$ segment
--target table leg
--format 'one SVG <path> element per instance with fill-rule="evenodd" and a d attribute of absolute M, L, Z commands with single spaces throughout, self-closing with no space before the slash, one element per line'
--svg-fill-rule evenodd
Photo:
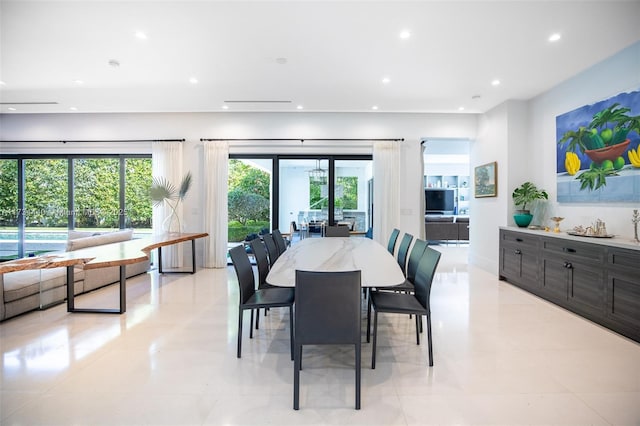
<path fill-rule="evenodd" d="M 74 312 L 74 266 L 67 266 L 67 312 Z"/>
<path fill-rule="evenodd" d="M 195 238 L 191 240 L 192 249 L 191 258 L 192 262 L 192 266 L 191 270 L 163 271 L 162 264 L 162 247 L 158 247 L 158 274 L 179 273 L 187 273 L 194 274 L 196 271 L 196 243 Z"/>
<path fill-rule="evenodd" d="M 75 308 L 74 297 L 74 275 L 73 266 L 67 267 L 67 311 L 74 313 L 98 313 L 121 314 L 126 312 L 126 265 L 119 265 L 120 272 L 119 291 L 119 308 L 114 309 L 92 308 Z"/>

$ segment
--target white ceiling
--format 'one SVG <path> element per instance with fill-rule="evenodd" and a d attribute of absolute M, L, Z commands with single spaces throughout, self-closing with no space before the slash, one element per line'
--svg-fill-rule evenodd
<path fill-rule="evenodd" d="M 60 1 L 0 0 L 0 109 L 2 113 L 59 112 L 120 112 L 174 112 L 219 111 L 226 101 L 291 101 L 287 103 L 228 103 L 229 111 L 295 111 L 299 104 L 307 111 L 361 112 L 377 104 L 379 112 L 459 112 L 483 112 L 508 99 L 529 99 L 626 47 L 640 40 L 640 1 L 454 1 L 212 1 Z M 561 40 L 551 44 L 547 39 L 554 31 L 562 34 Z M 58 102 L 50 105 L 24 105 L 20 102 Z M 405 29 L 411 32 L 410 39 L 400 39 L 399 33 Z M 147 34 L 146 41 L 135 37 L 136 30 Z M 107 63 L 113 58 L 121 64 L 116 68 Z M 498 87 L 490 84 L 495 78 L 502 82 Z M 380 81 L 386 76 L 392 80 L 388 85 Z M 194 76 L 198 84 L 188 82 Z"/>

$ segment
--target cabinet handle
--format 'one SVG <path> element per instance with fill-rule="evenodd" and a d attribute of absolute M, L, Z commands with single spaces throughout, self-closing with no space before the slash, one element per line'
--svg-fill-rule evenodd
<path fill-rule="evenodd" d="M 568 269 L 572 269 L 572 264 L 568 262 L 565 262 L 564 267 Z"/>
<path fill-rule="evenodd" d="M 576 251 L 575 249 L 571 248 L 564 247 L 563 250 L 564 252 L 575 253 Z"/>
<path fill-rule="evenodd" d="M 523 240 L 520 238 L 516 238 L 517 243 L 518 242 L 522 242 Z"/>
<path fill-rule="evenodd" d="M 517 249 L 516 248 L 515 253 L 516 255 L 520 255 L 521 254 L 521 250 Z"/>

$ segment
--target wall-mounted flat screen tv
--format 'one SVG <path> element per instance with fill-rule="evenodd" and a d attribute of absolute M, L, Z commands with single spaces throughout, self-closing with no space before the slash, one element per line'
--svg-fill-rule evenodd
<path fill-rule="evenodd" d="M 425 189 L 425 194 L 426 212 L 452 212 L 454 209 L 454 189 L 433 189 Z"/>

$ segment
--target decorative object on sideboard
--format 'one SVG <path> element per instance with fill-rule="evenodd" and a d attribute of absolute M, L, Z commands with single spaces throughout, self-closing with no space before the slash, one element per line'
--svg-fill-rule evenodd
<path fill-rule="evenodd" d="M 638 237 L 638 224 L 640 221 L 640 215 L 637 209 L 633 210 L 632 222 L 634 225 L 634 240 L 636 243 L 640 243 L 640 241 Z"/>
<path fill-rule="evenodd" d="M 170 212 L 163 221 L 162 227 L 163 231 L 170 233 L 177 232 L 182 232 L 179 216 L 177 210 L 180 202 L 184 200 L 192 184 L 192 176 L 190 171 L 183 178 L 178 189 L 164 177 L 154 177 L 152 183 L 150 190 L 150 197 L 155 207 L 163 205 L 168 205 Z"/>
<path fill-rule="evenodd" d="M 555 216 L 557 217 L 553 217 L 549 218 L 554 222 L 555 222 L 555 226 L 553 232 L 556 233 L 560 233 L 560 222 L 565 218 L 561 217 L 559 217 Z"/>
<path fill-rule="evenodd" d="M 599 219 L 590 226 L 585 227 L 581 226 L 577 226 L 573 228 L 573 231 L 567 231 L 567 234 L 575 236 L 593 237 L 600 238 L 612 238 L 615 236 L 607 233 L 605 222 Z"/>
<path fill-rule="evenodd" d="M 521 208 L 516 210 L 514 214 L 514 222 L 520 227 L 528 227 L 534 217 L 527 208 L 527 204 L 530 204 L 537 200 L 548 200 L 548 195 L 546 191 L 542 189 L 538 189 L 532 182 L 526 182 L 512 192 L 512 196 L 515 206 L 517 207 L 521 206 Z"/>

